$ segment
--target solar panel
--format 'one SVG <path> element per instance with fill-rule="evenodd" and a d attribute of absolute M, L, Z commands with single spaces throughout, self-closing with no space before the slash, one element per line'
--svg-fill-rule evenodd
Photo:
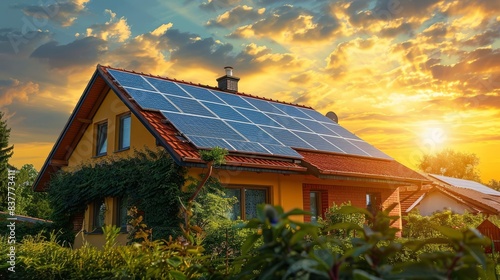
<path fill-rule="evenodd" d="M 432 174 L 429 174 L 429 175 L 449 184 L 453 186 L 468 189 L 477 191 L 486 194 L 491 195 L 500 196 L 500 192 L 497 191 L 488 187 L 477 182 L 445 176 Z"/>
<path fill-rule="evenodd" d="M 318 150 L 333 152 L 338 152 L 342 153 L 343 151 L 338 148 L 328 141 L 324 139 L 320 136 L 316 134 L 310 133 L 300 132 L 296 132 L 294 131 L 295 134 Z"/>
<path fill-rule="evenodd" d="M 331 123 L 322 123 L 322 124 L 336 134 L 348 139 L 352 139 L 361 140 L 359 137 L 355 136 L 355 135 L 344 128 L 337 124 Z"/>
<path fill-rule="evenodd" d="M 168 96 L 167 99 L 168 99 L 180 109 L 184 113 L 186 113 L 196 115 L 212 117 L 216 116 L 213 114 L 204 107 L 197 100 L 172 96 Z"/>
<path fill-rule="evenodd" d="M 253 98 L 245 98 L 246 101 L 250 103 L 261 111 L 266 112 L 282 114 L 285 114 L 277 108 L 272 105 L 267 101 Z"/>
<path fill-rule="evenodd" d="M 188 97 L 190 97 L 186 92 L 181 89 L 178 85 L 173 82 L 158 79 L 149 77 L 145 77 L 148 82 L 156 88 L 159 92 L 177 96 Z"/>
<path fill-rule="evenodd" d="M 185 90 L 196 99 L 220 103 L 223 103 L 220 99 L 216 97 L 213 93 L 206 89 L 201 88 L 193 86 L 183 84 L 179 84 L 179 86 L 183 88 Z"/>
<path fill-rule="evenodd" d="M 238 111 L 244 116 L 251 121 L 256 124 L 266 125 L 276 127 L 281 127 L 278 123 L 273 120 L 263 113 L 257 111 L 244 109 L 242 108 L 234 108 Z"/>
<path fill-rule="evenodd" d="M 174 126 L 198 148 L 209 148 L 220 146 L 232 151 L 267 154 L 271 153 L 275 155 L 297 158 L 302 158 L 292 147 L 314 150 L 388 159 L 391 158 L 323 115 L 314 110 L 242 95 L 233 94 L 196 86 L 116 70 L 108 69 L 110 74 L 134 99 L 140 107 L 146 110 L 154 110 L 161 111 Z"/>
<path fill-rule="evenodd" d="M 358 155 L 365 156 L 369 156 L 369 154 L 365 152 L 345 139 L 340 137 L 326 136 L 321 136 L 324 138 L 347 154 Z"/>
<path fill-rule="evenodd" d="M 279 103 L 273 103 L 273 105 L 282 111 L 291 116 L 303 118 L 307 119 L 311 119 L 311 117 L 300 110 L 293 106 Z"/>
<path fill-rule="evenodd" d="M 268 127 L 261 126 L 261 128 L 277 139 L 279 141 L 287 146 L 292 147 L 310 149 L 314 149 L 314 147 L 305 142 L 288 130 L 284 129 Z"/>
<path fill-rule="evenodd" d="M 301 123 L 305 126 L 307 127 L 314 132 L 320 134 L 332 135 L 332 131 L 324 126 L 319 122 L 311 120 L 297 119 L 297 121 Z"/>
<path fill-rule="evenodd" d="M 291 117 L 278 115 L 269 113 L 266 115 L 271 118 L 284 127 L 290 129 L 302 131 L 310 131 L 309 129 Z"/>
<path fill-rule="evenodd" d="M 302 158 L 302 157 L 298 152 L 294 150 L 289 147 L 285 146 L 268 144 L 260 144 L 268 150 L 274 155 L 288 156 L 291 157 L 298 158 Z"/>
<path fill-rule="evenodd" d="M 134 88 L 148 90 L 152 91 L 156 91 L 143 77 L 137 74 L 135 74 L 124 72 L 112 70 L 108 70 L 108 71 L 113 77 L 116 80 L 123 86 L 133 87 Z"/>
<path fill-rule="evenodd" d="M 281 145 L 281 144 L 273 138 L 266 132 L 259 127 L 253 124 L 242 123 L 238 122 L 227 121 L 227 123 L 242 135 L 250 141 L 258 143 Z"/>
<path fill-rule="evenodd" d="M 379 158 L 393 159 L 392 158 L 374 147 L 368 143 L 360 140 L 361 141 L 351 140 L 347 140 L 347 141 L 361 149 L 367 153 L 371 156 Z"/>
<path fill-rule="evenodd" d="M 139 90 L 128 88 L 124 88 L 129 94 L 143 109 L 156 110 L 162 110 L 167 111 L 178 112 L 180 111 L 160 93 L 150 92 Z"/>
<path fill-rule="evenodd" d="M 199 148 L 204 148 L 209 149 L 214 147 L 218 147 L 225 148 L 229 150 L 235 150 L 228 142 L 223 139 L 219 138 L 196 136 L 191 135 L 188 138 L 191 142 Z"/>
<path fill-rule="evenodd" d="M 251 104 L 247 102 L 242 98 L 241 97 L 234 94 L 223 93 L 218 91 L 213 91 L 215 95 L 231 106 L 235 106 L 240 107 L 251 109 L 257 109 L 251 105 Z"/>
<path fill-rule="evenodd" d="M 327 122 L 332 122 L 330 119 L 318 112 L 314 110 L 305 108 L 296 108 L 299 110 L 310 117 L 311 118 L 318 121 Z"/>
<path fill-rule="evenodd" d="M 213 118 L 210 118 L 173 113 L 166 112 L 162 112 L 169 121 L 180 131 L 184 134 L 188 136 L 201 136 L 206 137 L 221 138 L 221 134 L 225 137 L 222 139 L 245 140 L 245 139 L 239 135 L 239 134 L 221 120 Z"/>
<path fill-rule="evenodd" d="M 203 104 L 220 118 L 222 119 L 238 121 L 246 122 L 250 121 L 247 119 L 242 115 L 231 107 L 226 105 L 219 104 L 206 102 L 202 102 Z"/>
<path fill-rule="evenodd" d="M 232 140 L 226 140 L 238 151 L 250 152 L 255 153 L 270 154 L 270 152 L 266 150 L 263 146 L 258 143 L 254 142 L 248 142 Z"/>

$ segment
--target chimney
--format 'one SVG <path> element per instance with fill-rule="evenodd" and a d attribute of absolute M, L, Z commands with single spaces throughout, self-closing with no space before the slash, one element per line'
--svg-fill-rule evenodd
<path fill-rule="evenodd" d="M 227 91 L 237 92 L 238 90 L 238 82 L 241 78 L 233 76 L 233 67 L 227 66 L 225 67 L 224 68 L 226 73 L 225 76 L 224 76 L 217 78 L 218 86 L 218 88 L 222 90 Z"/>

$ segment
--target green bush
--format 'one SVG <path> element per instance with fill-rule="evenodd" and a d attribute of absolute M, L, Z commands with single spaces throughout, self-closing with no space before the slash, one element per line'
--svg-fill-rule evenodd
<path fill-rule="evenodd" d="M 0 277 L 14 279 L 178 279 L 197 278 L 199 275 L 189 269 L 205 260 L 200 250 L 183 245 L 176 240 L 137 243 L 129 246 L 116 246 L 116 239 L 119 229 L 114 227 L 105 227 L 104 232 L 106 236 L 106 244 L 102 250 L 86 245 L 78 249 L 73 249 L 62 246 L 54 234 L 48 239 L 41 235 L 26 238 L 22 243 L 17 245 L 16 273 L 6 271 L 7 267 L 3 266 Z M 6 264 L 6 253 L 8 249 L 5 240 L 1 240 L 0 250 L 2 254 L 0 260 L 2 264 Z"/>
<path fill-rule="evenodd" d="M 454 229 L 463 230 L 470 227 L 475 228 L 484 221 L 485 217 L 481 214 L 472 214 L 467 212 L 463 214 L 456 214 L 449 210 L 437 212 L 430 216 L 422 216 L 416 211 L 412 211 L 405 217 L 403 217 L 404 223 L 402 235 L 403 237 L 416 239 L 438 237 L 442 237 L 444 235 L 429 225 L 439 225 L 449 227 Z"/>

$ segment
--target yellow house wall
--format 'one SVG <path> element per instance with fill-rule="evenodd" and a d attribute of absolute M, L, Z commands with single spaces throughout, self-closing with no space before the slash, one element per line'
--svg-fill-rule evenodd
<path fill-rule="evenodd" d="M 112 90 L 110 90 L 92 119 L 92 123 L 87 128 L 68 160 L 68 166 L 63 169 L 70 170 L 82 164 L 94 163 L 110 157 L 125 157 L 133 155 L 134 149 L 141 150 L 147 147 L 154 150 L 156 147 L 156 140 L 141 122 L 131 113 L 131 131 L 130 148 L 122 151 L 118 151 L 118 136 L 119 116 L 131 112 L 126 106 L 117 96 Z M 85 241 L 94 246 L 100 247 L 105 243 L 105 239 L 102 234 L 92 233 L 93 204 L 89 204 L 84 215 L 83 229 L 85 233 L 81 232 L 76 236 L 74 245 L 75 249 L 81 247 Z M 96 131 L 97 124 L 107 120 L 108 125 L 107 154 L 104 156 L 95 157 L 96 149 L 95 143 L 97 138 Z M 118 224 L 116 220 L 117 214 L 116 199 L 109 197 L 105 199 L 106 209 L 105 218 L 105 225 Z M 119 244 L 125 244 L 127 240 L 127 234 L 121 233 L 118 237 Z"/>
<path fill-rule="evenodd" d="M 126 106 L 111 89 L 107 94 L 98 110 L 92 119 L 92 123 L 87 128 L 81 139 L 68 159 L 68 167 L 65 169 L 71 169 L 83 163 L 90 163 L 104 159 L 108 157 L 125 157 L 133 154 L 134 149 L 142 149 L 145 147 L 156 148 L 156 140 L 132 113 L 131 116 L 131 130 L 130 149 L 118 151 L 118 132 L 119 116 L 131 112 Z M 97 136 L 96 128 L 98 124 L 107 121 L 108 125 L 107 155 L 96 157 L 96 148 L 95 144 Z"/>
<path fill-rule="evenodd" d="M 271 204 L 277 205 L 281 205 L 285 211 L 297 208 L 303 209 L 302 186 L 304 179 L 304 175 L 287 175 L 275 173 L 269 173 L 223 170 L 215 170 L 213 176 L 219 179 L 223 185 L 256 186 L 260 186 L 269 187 L 269 191 L 270 195 L 269 199 Z M 188 175 L 198 179 L 200 178 L 199 174 L 206 172 L 206 170 L 196 168 L 192 168 L 188 171 Z M 302 217 L 298 217 L 297 221 L 303 219 Z"/>

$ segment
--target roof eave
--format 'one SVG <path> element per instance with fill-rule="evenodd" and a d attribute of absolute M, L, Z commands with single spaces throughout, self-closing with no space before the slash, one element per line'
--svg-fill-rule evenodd
<path fill-rule="evenodd" d="M 91 79 L 87 85 L 83 93 L 68 120 L 65 126 L 44 163 L 32 187 L 33 191 L 44 191 L 46 188 L 40 188 L 39 184 L 42 178 L 46 175 L 47 169 L 50 164 L 55 153 L 58 149 L 60 145 L 62 140 L 66 135 L 66 133 L 73 123 L 79 110 L 84 102 L 87 95 L 94 84 L 98 76 L 98 70 L 96 70 L 93 75 Z"/>

